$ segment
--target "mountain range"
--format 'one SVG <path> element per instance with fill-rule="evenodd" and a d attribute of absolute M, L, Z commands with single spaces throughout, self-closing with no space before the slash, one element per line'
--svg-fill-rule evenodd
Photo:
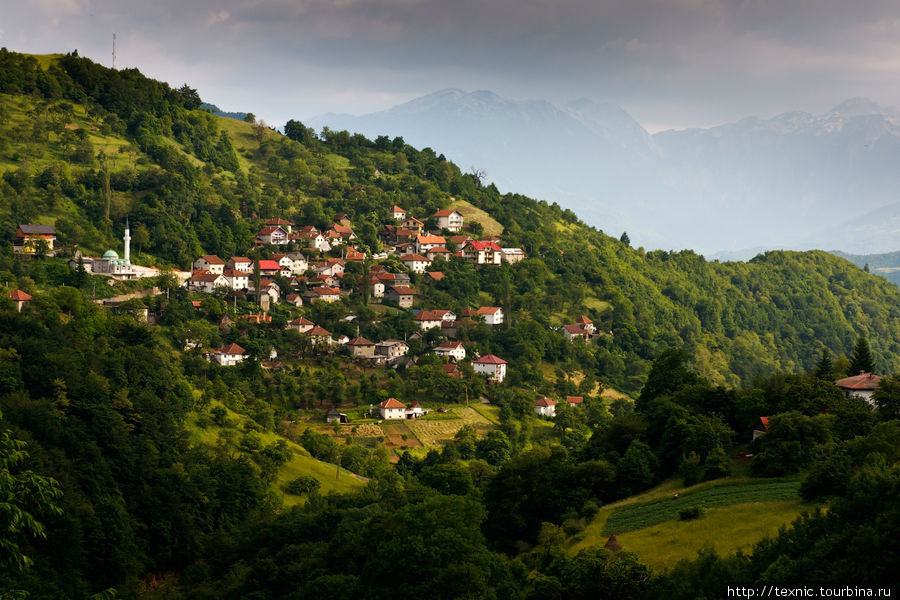
<path fill-rule="evenodd" d="M 767 119 L 753 117 L 706 129 L 668 130 L 651 135 L 620 106 L 582 99 L 561 107 L 542 100 L 520 101 L 503 98 L 489 91 L 446 89 L 382 111 L 360 116 L 328 114 L 306 120 L 307 126 L 355 131 L 368 136 L 399 135 L 411 144 L 431 147 L 461 165 L 484 170 L 501 190 L 514 190 L 573 209 L 585 221 L 615 235 L 627 230 L 635 244 L 663 248 L 694 248 L 706 253 L 755 254 L 748 248 L 834 248 L 855 253 L 887 252 L 897 249 L 896 235 L 900 230 L 900 202 L 895 193 L 900 182 L 900 112 L 863 98 L 852 98 L 819 115 L 793 111 Z"/>

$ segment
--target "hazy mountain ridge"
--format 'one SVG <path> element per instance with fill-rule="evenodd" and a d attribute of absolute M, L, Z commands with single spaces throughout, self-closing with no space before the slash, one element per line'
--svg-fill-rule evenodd
<path fill-rule="evenodd" d="M 620 106 L 580 99 L 562 108 L 541 100 L 514 101 L 484 90 L 470 93 L 449 88 L 368 116 L 326 115 L 308 120 L 309 126 L 358 131 L 368 136 L 401 135 L 413 144 L 434 147 L 459 164 L 483 168 L 501 188 L 518 190 L 576 210 L 585 220 L 614 234 L 627 229 L 636 243 L 662 248 L 694 247 L 704 252 L 731 251 L 760 246 L 804 249 L 834 247 L 860 253 L 894 250 L 900 212 L 893 191 L 900 183 L 900 111 L 863 98 L 852 98 L 819 115 L 798 111 L 786 112 L 767 119 L 752 117 L 706 129 L 668 130 L 651 135 Z"/>

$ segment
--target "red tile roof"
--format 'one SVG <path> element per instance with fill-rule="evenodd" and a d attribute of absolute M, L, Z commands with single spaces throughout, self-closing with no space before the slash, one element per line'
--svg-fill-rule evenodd
<path fill-rule="evenodd" d="M 479 364 L 508 364 L 506 361 L 492 354 L 488 354 L 479 358 L 472 362 Z"/>
<path fill-rule="evenodd" d="M 578 334 L 582 335 L 586 333 L 581 325 L 565 325 L 564 328 L 566 331 L 572 334 Z"/>
<path fill-rule="evenodd" d="M 279 218 L 277 218 L 266 221 L 266 225 L 274 226 L 285 225 L 293 225 L 293 222 Z"/>
<path fill-rule="evenodd" d="M 443 209 L 445 210 L 440 210 L 436 212 L 431 216 L 436 217 L 448 217 L 454 213 L 458 213 L 462 216 L 457 210 L 453 209 Z"/>
<path fill-rule="evenodd" d="M 873 390 L 877 388 L 881 380 L 881 376 L 876 375 L 869 373 L 861 373 L 861 374 L 837 380 L 834 382 L 838 387 L 849 390 Z"/>
<path fill-rule="evenodd" d="M 495 314 L 502 309 L 498 307 L 482 307 L 477 310 L 475 314 L 480 315 L 484 315 Z"/>
<path fill-rule="evenodd" d="M 210 264 L 225 264 L 225 261 L 215 255 L 204 255 L 200 257 L 205 260 Z"/>
<path fill-rule="evenodd" d="M 415 291 L 411 287 L 407 286 L 394 286 L 390 289 L 401 295 L 414 295 Z"/>
<path fill-rule="evenodd" d="M 304 317 L 299 317 L 289 322 L 292 325 L 314 325 L 314 323 Z"/>
<path fill-rule="evenodd" d="M 438 345 L 436 349 L 441 349 L 452 350 L 456 349 L 460 347 L 464 347 L 463 343 L 458 341 L 446 341 Z"/>
<path fill-rule="evenodd" d="M 546 407 L 551 407 L 556 405 L 556 402 L 546 396 L 535 401 L 535 406 Z"/>
<path fill-rule="evenodd" d="M 259 266 L 260 270 L 279 270 L 282 268 L 276 261 L 272 260 L 259 260 Z"/>
<path fill-rule="evenodd" d="M 766 416 L 760 417 L 760 420 L 766 431 L 767 430 L 769 429 L 769 417 Z"/>
<path fill-rule="evenodd" d="M 391 212 L 401 212 L 406 213 L 406 210 L 402 208 L 397 205 L 395 205 L 391 208 Z"/>
<path fill-rule="evenodd" d="M 419 244 L 446 244 L 446 239 L 442 236 L 438 236 L 420 235 L 416 237 Z"/>
<path fill-rule="evenodd" d="M 583 402 L 583 397 L 581 396 L 567 396 L 565 401 L 569 404 L 582 404 Z"/>
<path fill-rule="evenodd" d="M 223 354 L 237 354 L 241 355 L 245 353 L 245 349 L 234 343 L 232 343 L 217 350 L 216 353 Z"/>
<path fill-rule="evenodd" d="M 306 332 L 307 335 L 312 336 L 326 336 L 330 337 L 331 333 L 327 330 L 320 326 L 314 326 L 313 328 Z"/>
<path fill-rule="evenodd" d="M 426 262 L 430 263 L 431 261 L 426 257 L 422 256 L 418 254 L 407 254 L 400 258 L 401 262 Z"/>
<path fill-rule="evenodd" d="M 389 398 L 379 404 L 379 407 L 388 409 L 393 408 L 406 408 L 406 405 L 405 405 L 394 398 Z"/>
<path fill-rule="evenodd" d="M 369 340 L 361 336 L 358 337 L 353 339 L 354 340 L 349 341 L 347 345 L 356 346 L 374 346 L 375 344 Z"/>
<path fill-rule="evenodd" d="M 444 278 L 444 273 L 442 272 L 428 272 L 427 275 L 431 277 L 433 280 L 438 281 Z"/>
<path fill-rule="evenodd" d="M 502 252 L 502 250 L 495 242 L 489 241 L 473 241 L 469 240 L 465 245 L 470 246 L 479 251 L 489 249 L 494 250 L 498 252 Z"/>
<path fill-rule="evenodd" d="M 9 297 L 13 300 L 18 302 L 23 301 L 28 301 L 32 300 L 32 296 L 20 290 L 14 290 L 13 292 L 9 293 Z"/>
<path fill-rule="evenodd" d="M 582 325 L 591 324 L 592 322 L 589 318 L 583 315 L 581 316 L 580 316 L 576 319 L 576 323 Z"/>

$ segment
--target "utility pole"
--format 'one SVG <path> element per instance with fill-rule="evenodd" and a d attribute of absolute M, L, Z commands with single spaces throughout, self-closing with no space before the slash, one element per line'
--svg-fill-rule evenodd
<path fill-rule="evenodd" d="M 116 43 L 117 37 L 116 33 L 113 33 L 112 50 L 112 67 L 115 71 L 116 65 Z"/>

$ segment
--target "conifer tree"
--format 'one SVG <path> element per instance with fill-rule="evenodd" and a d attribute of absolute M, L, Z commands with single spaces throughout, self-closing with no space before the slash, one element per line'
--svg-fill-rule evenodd
<path fill-rule="evenodd" d="M 620 241 L 626 245 L 630 245 L 630 239 L 627 233 L 628 232 L 623 232 L 623 233 L 620 238 Z"/>
<path fill-rule="evenodd" d="M 850 357 L 850 365 L 848 371 L 848 375 L 853 376 L 862 372 L 869 373 L 874 372 L 874 361 L 867 341 L 865 336 L 860 336 Z"/>
<path fill-rule="evenodd" d="M 814 374 L 817 379 L 826 380 L 832 380 L 834 370 L 829 351 L 823 348 L 821 358 L 815 370 Z"/>

